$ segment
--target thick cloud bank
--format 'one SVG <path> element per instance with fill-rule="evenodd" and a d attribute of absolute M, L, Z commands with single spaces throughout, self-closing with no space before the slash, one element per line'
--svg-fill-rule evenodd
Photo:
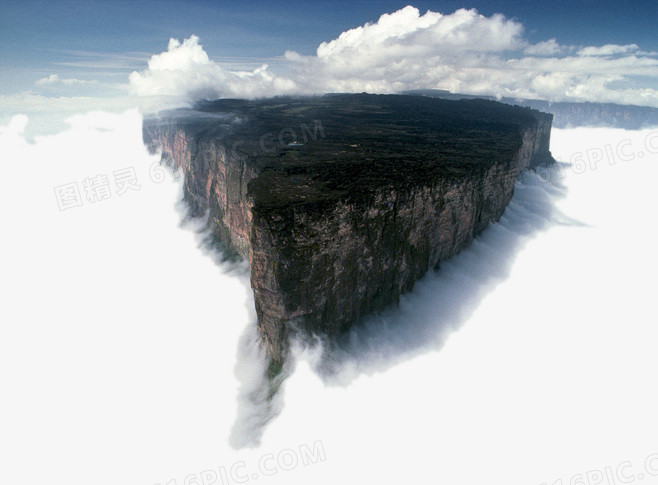
<path fill-rule="evenodd" d="M 454 92 L 558 101 L 597 101 L 658 106 L 658 92 L 655 84 L 658 68 L 656 53 L 643 51 L 636 45 L 572 46 L 562 45 L 554 38 L 533 45 L 524 38 L 522 24 L 498 14 L 488 18 L 473 10 L 460 9 L 449 15 L 428 11 L 423 15 L 415 7 L 409 6 L 392 13 L 382 15 L 379 20 L 344 32 L 337 38 L 318 46 L 316 55 L 308 56 L 286 51 L 276 72 L 264 65 L 253 71 L 231 71 L 210 59 L 195 35 L 181 42 L 172 38 L 166 51 L 151 58 L 147 69 L 130 74 L 131 89 L 137 94 L 166 96 L 191 101 L 202 98 L 233 97 L 249 98 L 298 93 L 353 92 L 391 93 L 412 89 L 444 89 Z"/>
<path fill-rule="evenodd" d="M 67 131 L 26 142 L 24 134 L 31 121 L 22 115 L 0 128 L 0 202 L 4 210 L 0 257 L 3 302 L 0 306 L 0 484 L 27 485 L 38 483 L 77 485 L 188 485 L 348 483 L 448 483 L 453 484 L 630 483 L 629 476 L 658 477 L 656 370 L 658 366 L 655 294 L 656 257 L 655 228 L 658 131 L 631 132 L 602 129 L 553 130 L 551 150 L 563 162 L 558 173 L 524 174 L 506 214 L 462 253 L 425 278 L 400 304 L 359 330 L 326 361 L 301 354 L 282 394 L 272 402 L 262 395 L 262 362 L 253 346 L 253 302 L 247 276 L 234 268 L 215 265 L 200 249 L 195 231 L 180 227 L 180 213 L 174 208 L 180 189 L 142 146 L 140 114 L 132 110 L 120 115 L 96 113 L 70 118 Z M 614 479 L 600 481 L 608 467 Z M 259 448 L 231 448 L 259 442 Z"/>

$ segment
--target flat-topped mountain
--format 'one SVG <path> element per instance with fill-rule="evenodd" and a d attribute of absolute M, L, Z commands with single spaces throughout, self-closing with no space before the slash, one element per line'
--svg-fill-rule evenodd
<path fill-rule="evenodd" d="M 412 289 L 416 280 L 464 247 L 491 222 L 499 219 L 512 196 L 518 172 L 552 159 L 548 150 L 552 116 L 534 110 L 483 100 L 448 100 L 408 95 L 369 95 L 363 94 L 257 100 L 222 100 L 199 103 L 194 109 L 172 110 L 144 120 L 144 141 L 152 151 L 162 150 L 162 159 L 184 173 L 186 199 L 198 215 L 208 211 L 215 233 L 228 251 L 249 260 L 259 328 L 272 357 L 279 362 L 284 358 L 291 329 L 324 336 L 339 333 L 369 313 L 396 303 L 401 294 Z"/>

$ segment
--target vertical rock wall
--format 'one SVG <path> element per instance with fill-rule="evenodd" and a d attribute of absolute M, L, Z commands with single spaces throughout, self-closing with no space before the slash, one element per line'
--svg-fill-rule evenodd
<path fill-rule="evenodd" d="M 298 205 L 261 213 L 256 206 L 251 232 L 251 278 L 260 328 L 273 354 L 278 356 L 285 348 L 286 332 L 292 320 L 294 326 L 311 333 L 336 334 L 369 313 L 398 302 L 401 294 L 412 290 L 416 281 L 442 261 L 456 254 L 490 223 L 499 220 L 513 195 L 515 181 L 520 170 L 533 166 L 542 156 L 542 147 L 548 144 L 546 127 L 527 130 L 523 144 L 514 159 L 468 175 L 440 181 L 434 185 L 416 186 L 403 191 L 383 188 L 366 204 L 337 204 L 332 208 Z"/>
<path fill-rule="evenodd" d="M 498 160 L 467 173 L 404 187 L 382 186 L 365 198 L 350 202 L 340 199 L 270 207 L 258 206 L 249 190 L 250 182 L 260 176 L 257 167 L 217 137 L 170 122 L 144 122 L 144 140 L 152 151 L 161 149 L 163 160 L 184 173 L 185 195 L 193 211 L 199 214 L 208 211 L 218 237 L 224 245 L 251 262 L 251 279 L 260 330 L 272 356 L 278 361 L 284 358 L 288 329 L 295 327 L 310 333 L 335 334 L 345 329 L 365 315 L 399 301 L 400 295 L 411 290 L 415 282 L 429 270 L 462 249 L 491 222 L 499 220 L 513 194 L 518 172 L 550 159 L 549 145 L 552 116 L 536 112 L 534 122 L 522 127 L 520 148 L 510 160 Z"/>

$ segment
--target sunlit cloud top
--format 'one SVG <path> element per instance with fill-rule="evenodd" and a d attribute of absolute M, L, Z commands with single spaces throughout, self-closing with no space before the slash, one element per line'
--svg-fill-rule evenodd
<path fill-rule="evenodd" d="M 638 45 L 571 46 L 561 45 L 555 38 L 533 44 L 525 38 L 523 25 L 502 15 L 484 16 L 473 10 L 460 9 L 449 15 L 428 11 L 422 15 L 415 7 L 409 6 L 390 14 L 384 14 L 377 21 L 344 32 L 335 39 L 319 45 L 315 55 L 302 55 L 293 51 L 286 51 L 283 58 L 288 62 L 274 72 L 265 64 L 252 71 L 231 71 L 210 59 L 195 35 L 181 42 L 172 38 L 166 51 L 150 58 L 147 69 L 130 74 L 130 84 L 134 94 L 176 96 L 187 100 L 224 97 L 263 97 L 282 94 L 336 92 L 359 92 L 390 93 L 413 89 L 445 89 L 453 92 L 557 101 L 594 101 L 658 106 L 656 83 L 658 76 L 658 58 L 655 53 L 641 51 Z"/>
<path fill-rule="evenodd" d="M 500 14 L 485 15 L 474 9 L 463 9 L 447 14 L 407 6 L 316 43 L 313 49 L 295 49 L 295 38 L 289 37 L 290 48 L 283 48 L 273 55 L 235 56 L 237 46 L 202 29 L 201 36 L 185 27 L 183 37 L 162 41 L 159 53 L 146 53 L 135 42 L 132 50 L 112 53 L 81 50 L 60 50 L 58 55 L 65 56 L 37 69 L 27 89 L 16 92 L 0 91 L 0 117 L 22 113 L 54 116 L 58 114 L 94 110 L 120 110 L 136 106 L 148 111 L 191 104 L 197 100 L 227 97 L 256 98 L 280 95 L 315 94 L 330 92 L 394 93 L 417 89 L 441 89 L 457 93 L 550 101 L 607 102 L 658 107 L 658 53 L 653 45 L 644 46 L 641 42 L 581 44 L 560 41 L 560 30 L 549 38 L 538 38 L 534 28 L 526 26 L 521 20 Z M 248 50 L 252 44 L 246 39 L 240 49 Z"/>

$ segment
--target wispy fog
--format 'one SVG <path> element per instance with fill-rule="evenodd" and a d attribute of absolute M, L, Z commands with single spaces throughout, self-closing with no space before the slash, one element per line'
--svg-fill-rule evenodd
<path fill-rule="evenodd" d="M 347 384 L 361 373 L 369 374 L 386 370 L 392 366 L 421 354 L 441 349 L 450 335 L 470 319 L 484 297 L 495 290 L 498 285 L 509 277 L 517 255 L 528 242 L 550 228 L 557 226 L 580 226 L 579 222 L 564 215 L 555 206 L 556 201 L 566 196 L 566 188 L 559 184 L 554 185 L 545 179 L 559 181 L 559 170 L 552 168 L 543 170 L 543 176 L 534 172 L 523 173 L 516 185 L 514 198 L 499 223 L 492 225 L 465 250 L 441 265 L 439 271 L 429 273 L 419 282 L 412 293 L 403 296 L 399 307 L 369 318 L 334 345 L 321 345 L 317 369 L 328 383 Z"/>
<path fill-rule="evenodd" d="M 115 485 L 267 483 L 421 483 L 535 485 L 569 480 L 598 470 L 649 475 L 658 434 L 656 374 L 658 367 L 655 297 L 655 221 L 658 131 L 633 132 L 602 129 L 553 130 L 551 149 L 561 163 L 555 168 L 521 176 L 513 200 L 501 221 L 487 229 L 470 247 L 421 280 L 399 306 L 367 320 L 336 345 L 299 346 L 293 368 L 277 393 L 265 384 L 265 362 L 256 344 L 255 315 L 246 265 L 224 262 L 208 245 L 203 220 L 188 220 L 180 201 L 180 183 L 142 147 L 140 114 L 132 110 L 116 116 L 100 112 L 72 117 L 68 130 L 27 143 L 23 134 L 29 119 L 15 116 L 0 132 L 0 200 L 4 222 L 1 241 L 2 301 L 0 308 L 0 482 L 15 484 Z"/>

